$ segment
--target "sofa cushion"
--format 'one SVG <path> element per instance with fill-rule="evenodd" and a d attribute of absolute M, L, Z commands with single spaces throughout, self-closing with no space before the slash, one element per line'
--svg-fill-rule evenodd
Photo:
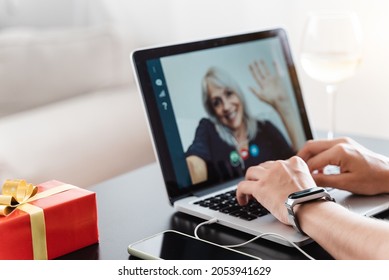
<path fill-rule="evenodd" d="M 137 93 L 135 86 L 106 89 L 57 102 L 35 109 L 26 111 L 0 118 L 0 130 L 3 134 L 0 138 L 0 183 L 9 178 L 22 178 L 36 184 L 53 179 L 71 183 L 81 187 L 86 187 L 147 164 L 155 160 L 140 97 Z"/>
<path fill-rule="evenodd" d="M 100 26 L 98 27 L 88 27 L 69 29 L 52 29 L 48 30 L 26 29 L 7 29 L 0 31 L 0 116 L 26 109 L 58 100 L 89 92 L 114 85 L 127 84 L 131 82 L 131 75 L 130 64 L 128 59 L 131 47 L 128 39 L 122 36 L 121 31 L 111 26 Z"/>

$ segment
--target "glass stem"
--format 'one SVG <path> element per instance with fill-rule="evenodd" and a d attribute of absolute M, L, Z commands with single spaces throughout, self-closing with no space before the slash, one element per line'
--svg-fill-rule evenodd
<path fill-rule="evenodd" d="M 328 97 L 328 104 L 329 122 L 329 126 L 327 135 L 327 139 L 332 139 L 334 138 L 335 128 L 335 95 L 337 90 L 337 86 L 335 85 L 328 85 L 326 86 L 326 90 Z"/>

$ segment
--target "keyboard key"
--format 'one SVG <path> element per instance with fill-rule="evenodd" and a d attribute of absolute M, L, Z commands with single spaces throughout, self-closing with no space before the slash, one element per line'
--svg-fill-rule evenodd
<path fill-rule="evenodd" d="M 258 217 L 250 214 L 244 213 L 243 215 L 239 216 L 239 218 L 249 221 L 253 220 L 257 218 Z"/>
<path fill-rule="evenodd" d="M 232 205 L 228 206 L 220 210 L 220 212 L 226 213 L 227 214 L 237 211 L 241 209 L 241 207 L 237 205 Z"/>
<path fill-rule="evenodd" d="M 247 206 L 241 206 L 237 203 L 236 196 L 236 191 L 234 190 L 228 192 L 211 197 L 194 203 L 198 205 L 212 210 L 219 211 L 226 214 L 244 219 L 245 220 L 250 221 L 262 216 L 267 215 L 269 212 L 260 204 L 254 200 L 250 201 Z"/>

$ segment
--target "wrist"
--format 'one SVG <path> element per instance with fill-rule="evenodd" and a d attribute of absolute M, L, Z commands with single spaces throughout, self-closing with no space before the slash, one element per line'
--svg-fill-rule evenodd
<path fill-rule="evenodd" d="M 380 190 L 379 189 L 379 193 L 389 193 L 389 163 L 387 163 L 387 167 L 385 171 L 384 169 L 382 176 L 383 178 L 382 182 L 382 186 Z"/>
<path fill-rule="evenodd" d="M 315 200 L 311 201 L 301 204 L 295 206 L 295 210 L 294 210 L 296 218 L 299 224 L 300 229 L 306 234 L 306 216 L 310 214 L 316 212 L 316 210 L 321 208 L 322 206 L 323 205 L 333 201 L 322 199 L 318 199 L 320 200 Z"/>
<path fill-rule="evenodd" d="M 331 228 L 329 224 L 332 218 L 333 214 L 339 210 L 338 208 L 345 210 L 344 207 L 336 203 L 330 203 L 330 201 L 320 200 L 299 205 L 296 209 L 296 216 L 299 222 L 301 228 L 303 232 L 311 237 L 316 240 L 323 232 L 323 224 L 325 224 L 327 228 Z"/>
<path fill-rule="evenodd" d="M 290 111 L 291 113 L 290 103 L 285 100 L 288 97 L 283 97 L 282 99 L 273 103 L 273 106 L 276 111 L 282 115 L 289 115 Z"/>
<path fill-rule="evenodd" d="M 303 230 L 301 229 L 299 220 L 297 214 L 297 208 L 301 208 L 305 204 L 321 201 L 335 201 L 326 190 L 325 188 L 317 187 L 312 188 L 306 189 L 301 191 L 295 192 L 289 195 L 285 203 L 288 213 L 288 218 L 289 224 L 293 226 L 297 232 L 300 232 L 301 234 L 305 234 Z"/>

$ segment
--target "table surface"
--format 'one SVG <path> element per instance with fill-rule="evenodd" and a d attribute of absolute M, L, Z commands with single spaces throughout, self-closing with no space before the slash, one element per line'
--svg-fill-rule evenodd
<path fill-rule="evenodd" d="M 193 235 L 194 229 L 203 220 L 181 213 L 176 212 L 170 204 L 163 185 L 162 175 L 156 162 L 104 182 L 90 188 L 97 196 L 99 235 L 99 244 L 95 244 L 63 256 L 59 259 L 123 260 L 133 258 L 126 252 L 129 244 L 167 229 L 173 229 Z M 261 239 L 237 249 L 265 259 L 307 259 L 294 248 L 281 245 Z M 199 235 L 213 242 L 227 244 L 237 244 L 248 240 L 254 236 L 242 232 L 227 228 L 217 224 L 213 224 L 199 229 Z M 373 150 L 389 156 L 389 141 L 364 137 L 352 137 L 360 143 Z M 313 242 L 302 247 L 304 250 L 316 259 L 332 259 L 317 243 Z M 389 219 L 389 211 L 386 211 L 378 216 L 385 219 Z"/>

